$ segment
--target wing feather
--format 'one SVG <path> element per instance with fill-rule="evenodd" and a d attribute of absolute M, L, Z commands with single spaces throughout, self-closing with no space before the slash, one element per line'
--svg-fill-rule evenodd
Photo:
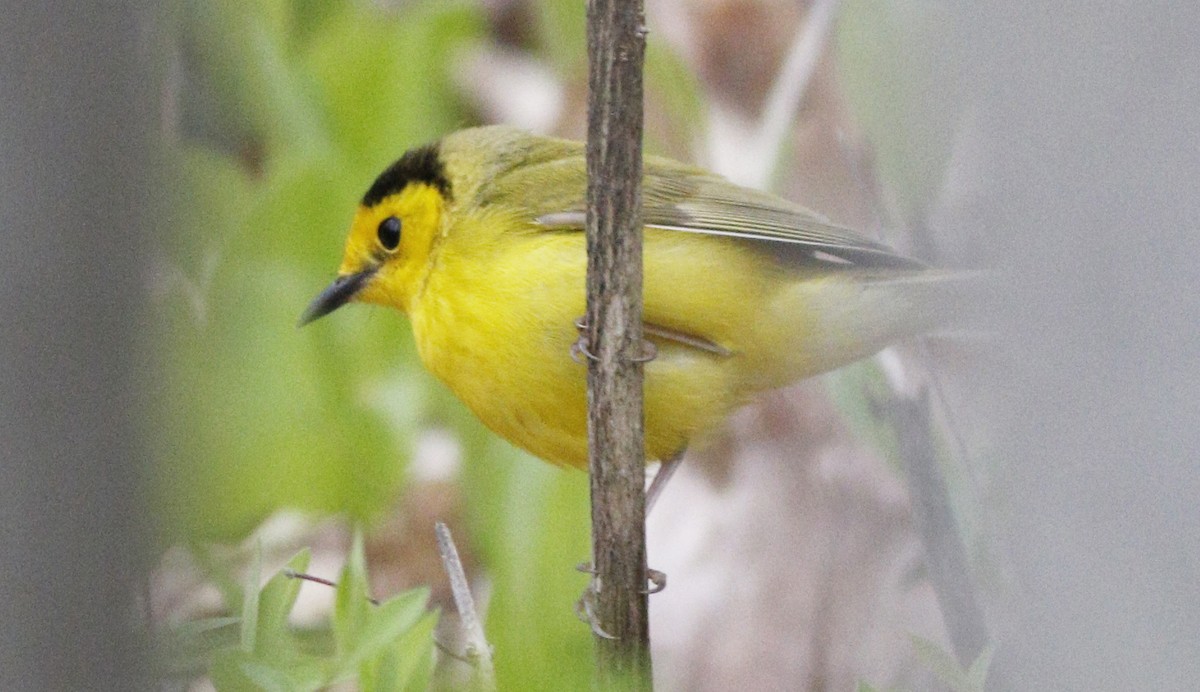
<path fill-rule="evenodd" d="M 884 244 L 871 240 L 852 230 L 836 225 L 812 211 L 773 195 L 737 186 L 709 173 L 668 162 L 666 166 L 648 165 L 644 182 L 643 222 L 650 227 L 735 237 L 762 243 L 782 258 L 794 257 L 804 261 L 876 268 L 918 268 L 924 266 L 920 262 L 900 255 Z"/>
<path fill-rule="evenodd" d="M 659 157 L 647 156 L 644 163 L 643 217 L 646 227 L 736 238 L 754 244 L 783 261 L 822 265 L 829 268 L 885 268 L 918 269 L 924 265 L 856 232 L 833 223 L 810 210 L 773 195 L 742 187 L 704 170 Z M 514 167 L 493 183 L 494 195 L 500 199 L 523 199 L 540 225 L 556 229 L 583 229 L 585 222 L 585 168 L 582 146 L 561 151 L 562 156 Z"/>

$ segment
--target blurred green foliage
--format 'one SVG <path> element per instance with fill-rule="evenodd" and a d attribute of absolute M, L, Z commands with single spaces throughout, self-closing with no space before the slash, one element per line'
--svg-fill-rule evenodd
<path fill-rule="evenodd" d="M 156 332 L 149 335 L 156 358 L 149 434 L 157 452 L 153 477 L 164 543 L 242 539 L 270 513 L 286 506 L 315 514 L 342 513 L 370 522 L 398 497 L 417 435 L 430 424 L 451 428 L 465 446 L 463 488 L 471 548 L 483 559 L 491 584 L 487 627 L 502 688 L 521 689 L 553 680 L 568 688 L 587 685 L 591 656 L 590 633 L 570 608 L 588 581 L 572 567 L 589 555 L 586 475 L 538 463 L 490 434 L 418 364 L 406 320 L 394 312 L 356 307 L 298 331 L 295 322 L 308 301 L 331 279 L 356 200 L 377 173 L 408 148 L 470 123 L 449 73 L 461 49 L 485 39 L 486 20 L 478 4 L 428 0 L 387 10 L 366 2 L 278 0 L 249 2 L 184 2 L 168 17 L 177 37 L 177 62 L 164 79 L 178 95 L 176 136 L 165 150 L 161 231 L 155 240 Z M 306 658 L 281 624 L 294 598 L 294 582 L 277 577 L 241 608 L 239 644 L 214 657 L 210 673 L 222 689 L 308 687 L 331 676 L 329 665 Z M 364 621 L 358 596 L 341 596 L 331 629 L 341 662 L 368 660 L 341 648 Z M 236 625 L 232 618 L 191 623 L 181 639 L 188 651 L 208 650 Z M 395 666 L 418 659 L 399 655 L 358 671 L 360 684 L 397 675 Z M 429 646 L 432 622 L 405 610 L 404 620 Z M 217 573 L 234 610 L 243 592 Z M 299 662 L 290 674 L 276 665 L 289 659 Z"/>
<path fill-rule="evenodd" d="M 359 690 L 379 692 L 428 689 L 434 673 L 433 634 L 438 614 L 426 611 L 427 589 L 404 592 L 375 605 L 369 600 L 361 536 L 356 536 L 350 557 L 339 578 L 336 594 L 337 603 L 328 632 L 309 632 L 293 629 L 287 621 L 303 582 L 294 576 L 307 568 L 310 556 L 306 549 L 293 557 L 286 566 L 260 587 L 261 554 L 248 572 L 245 585 L 224 585 L 228 602 L 240 605 L 240 616 L 191 621 L 168 629 L 157 638 L 164 678 L 184 677 L 197 668 L 205 670 L 219 690 L 267 690 L 296 691 L 325 689 L 339 682 L 354 680 Z"/>
<path fill-rule="evenodd" d="M 177 17 L 182 59 L 181 138 L 168 152 L 168 179 L 158 273 L 162 388 L 154 402 L 159 488 L 169 538 L 239 537 L 273 510 L 284 506 L 370 518 L 395 497 L 418 424 L 437 415 L 448 399 L 429 394 L 433 386 L 417 365 L 404 320 L 356 309 L 302 331 L 295 329 L 297 314 L 334 273 L 347 223 L 359 195 L 377 173 L 408 146 L 435 138 L 466 118 L 446 73 L 454 50 L 483 35 L 483 20 L 474 6 L 425 1 L 389 13 L 362 2 L 188 2 Z M 384 394 L 403 390 L 406 400 L 395 406 Z"/>

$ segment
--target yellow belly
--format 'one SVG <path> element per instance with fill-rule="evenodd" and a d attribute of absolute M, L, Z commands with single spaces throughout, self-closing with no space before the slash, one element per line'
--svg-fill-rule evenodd
<path fill-rule="evenodd" d="M 713 428 L 754 393 L 863 358 L 892 340 L 927 329 L 932 322 L 917 310 L 932 296 L 927 281 L 843 272 L 801 273 L 732 240 L 650 228 L 644 236 L 644 313 L 646 322 L 717 343 L 731 354 L 724 356 L 673 341 L 653 340 L 659 353 L 645 368 L 646 458 L 667 459 Z M 578 336 L 573 323 L 584 314 L 586 258 L 582 232 L 542 232 L 507 237 L 504 242 L 452 243 L 442 247 L 410 312 L 420 357 L 492 430 L 535 455 L 555 463 L 584 467 L 587 459 L 586 366 L 569 355 Z"/>
<path fill-rule="evenodd" d="M 421 358 L 493 431 L 535 455 L 551 462 L 582 467 L 587 461 L 586 366 L 572 359 L 569 350 L 578 337 L 573 323 L 585 313 L 585 253 L 582 233 L 538 234 L 500 245 L 485 258 L 465 247 L 462 252 L 442 251 L 421 295 L 412 305 L 411 316 Z M 647 234 L 644 293 L 646 321 L 715 341 L 734 353 L 725 357 L 673 342 L 654 339 L 658 356 L 645 367 L 646 458 L 664 459 L 682 450 L 697 433 L 713 427 L 744 398 L 742 369 L 759 354 L 749 347 L 758 323 L 756 304 L 772 289 L 751 267 L 729 266 L 731 257 L 723 255 L 721 263 L 696 261 L 697 243 L 713 240 L 654 230 Z"/>

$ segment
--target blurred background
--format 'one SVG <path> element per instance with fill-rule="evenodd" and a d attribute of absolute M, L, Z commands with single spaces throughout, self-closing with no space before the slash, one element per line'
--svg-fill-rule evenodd
<path fill-rule="evenodd" d="M 573 567 L 590 556 L 586 476 L 532 459 L 487 432 L 418 362 L 405 318 L 382 308 L 354 307 L 297 331 L 297 316 L 334 273 L 353 208 L 367 184 L 404 150 L 464 126 L 501 121 L 545 133 L 583 137 L 586 99 L 585 4 L 571 0 L 170 2 L 5 4 L 0 29 L 0 437 L 0 620 L 0 684 L 4 689 L 187 688 L 266 686 L 244 668 L 246 614 L 279 592 L 256 588 L 303 547 L 312 551 L 307 573 L 337 580 L 361 526 L 371 593 L 381 600 L 425 586 L 439 619 L 417 613 L 373 644 L 396 677 L 365 678 L 346 649 L 332 588 L 304 584 L 279 657 L 255 665 L 354 669 L 362 689 L 456 687 L 470 675 L 432 527 L 439 520 L 452 528 L 483 615 L 501 689 L 584 689 L 590 684 L 591 635 L 572 610 L 588 579 Z M 938 265 L 988 269 L 997 279 L 978 328 L 892 349 L 877 359 L 762 397 L 691 454 L 648 523 L 650 565 L 670 575 L 668 590 L 651 598 L 656 681 L 662 689 L 981 689 L 1077 689 L 1190 689 L 1200 675 L 1200 373 L 1197 368 L 1200 141 L 1200 51 L 1191 37 L 1200 9 L 1163 3 L 1009 3 L 995 9 L 939 0 L 647 0 L 646 147 L 773 191 Z M 914 494 L 892 405 L 932 394 L 920 426 L 936 456 L 992 641 L 977 665 L 956 658 L 913 513 Z"/>

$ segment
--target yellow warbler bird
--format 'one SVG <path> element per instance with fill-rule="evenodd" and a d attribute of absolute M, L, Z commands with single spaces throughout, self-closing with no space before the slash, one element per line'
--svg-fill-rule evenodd
<path fill-rule="evenodd" d="M 391 306 L 409 315 L 420 358 L 491 430 L 546 461 L 583 468 L 587 463 L 586 368 L 572 356 L 579 318 L 585 314 L 585 152 L 583 143 L 534 135 L 501 125 L 456 131 L 434 144 L 408 151 L 372 183 L 354 216 L 336 280 L 312 302 L 300 322 L 307 323 L 353 301 Z M 707 171 L 662 158 L 646 156 L 643 183 L 645 332 L 657 355 L 645 365 L 645 455 L 650 460 L 669 461 L 756 393 L 844 365 L 874 353 L 889 343 L 937 327 L 955 289 L 949 274 L 933 270 L 781 198 L 735 185 Z"/>

